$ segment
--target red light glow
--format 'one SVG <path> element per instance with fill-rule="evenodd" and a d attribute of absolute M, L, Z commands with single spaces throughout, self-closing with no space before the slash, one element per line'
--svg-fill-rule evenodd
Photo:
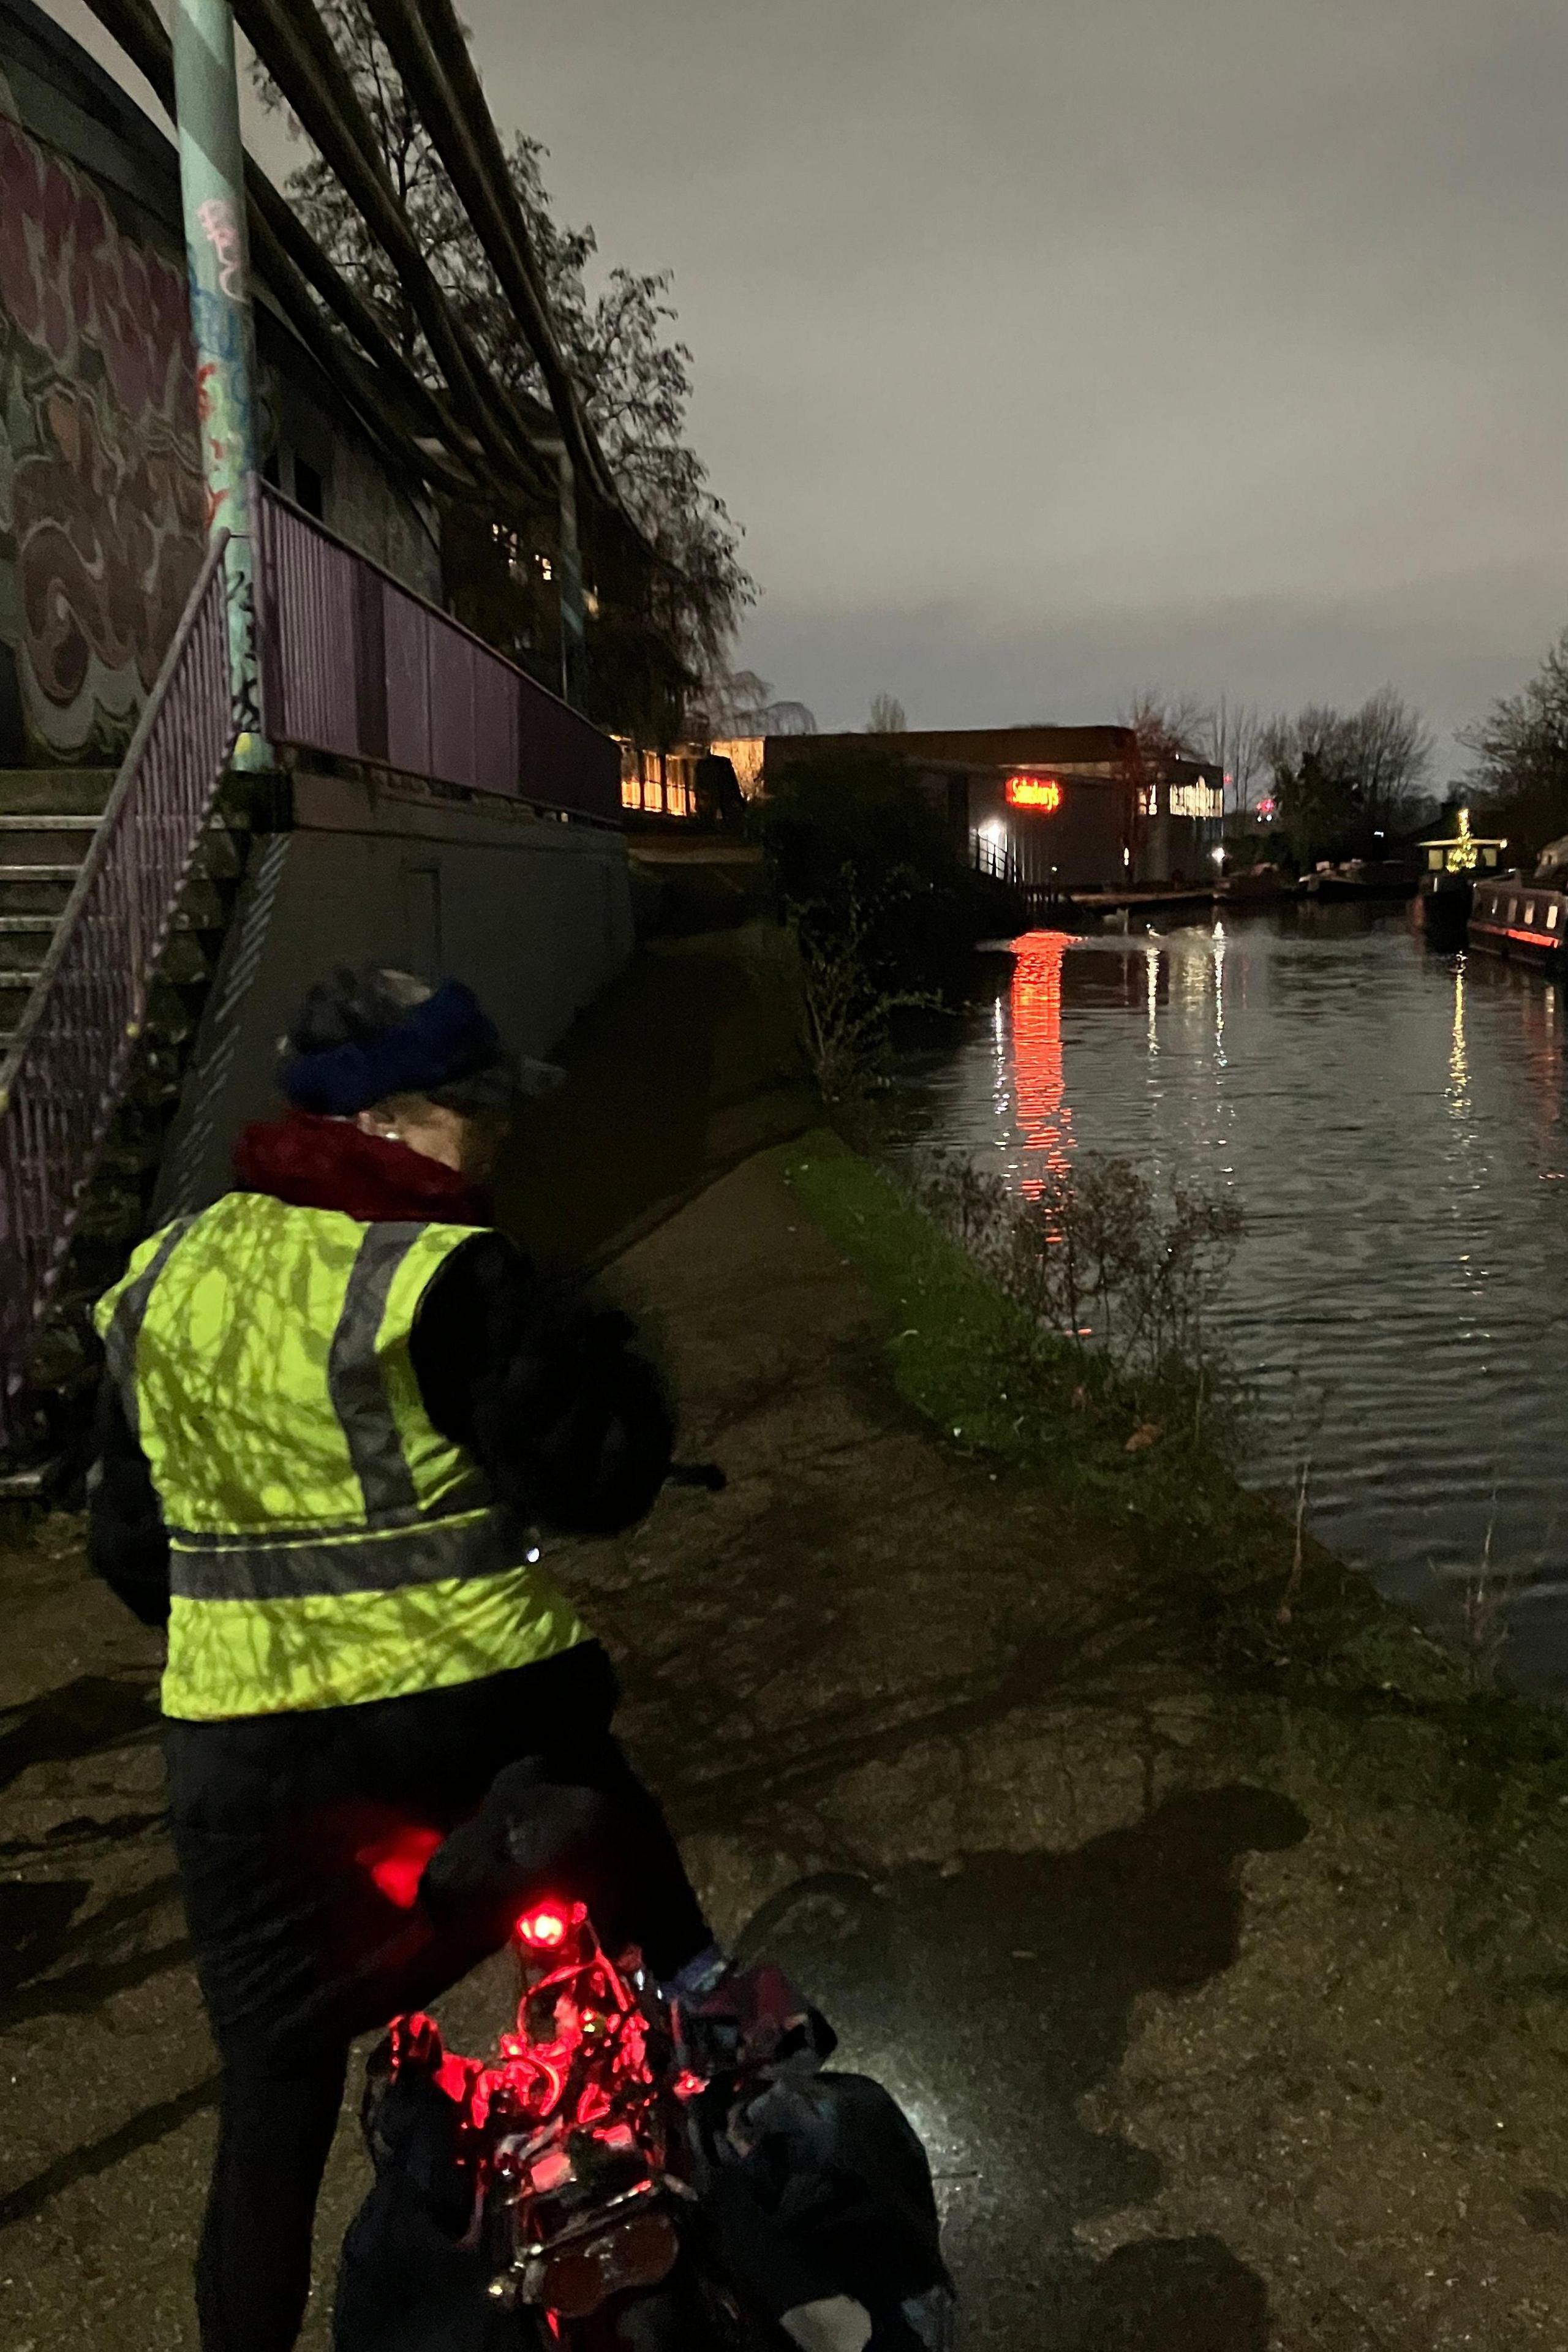
<path fill-rule="evenodd" d="M 517 1925 L 517 1943 L 528 1943 L 531 1952 L 551 1952 L 566 1939 L 566 1930 L 571 1923 L 563 1910 L 555 1910 L 555 1906 L 544 1906 L 535 1912 L 524 1912 Z"/>
<path fill-rule="evenodd" d="M 571 1927 L 585 1918 L 585 1907 L 580 1904 L 569 1906 L 549 1902 L 520 1917 L 515 1924 L 514 1932 L 519 1941 L 530 1948 L 543 1951 L 556 1949 L 563 1944 Z"/>
<path fill-rule="evenodd" d="M 1036 809 L 1051 814 L 1060 809 L 1063 800 L 1062 787 L 1057 780 L 1016 774 L 1008 779 L 1005 785 L 1005 797 L 1008 803 L 1016 807 Z"/>
<path fill-rule="evenodd" d="M 440 1830 L 405 1825 L 384 1838 L 356 1850 L 355 1861 L 365 1870 L 383 1896 L 401 1910 L 413 1908 L 425 1865 L 443 1839 Z"/>
<path fill-rule="evenodd" d="M 1016 943 L 1011 1003 L 1017 1120 L 1028 1152 L 1020 1187 L 1026 1196 L 1038 1196 L 1046 1171 L 1060 1173 L 1069 1167 L 1073 1114 L 1066 1099 L 1065 1059 L 1062 1031 L 1063 960 L 1073 940 L 1065 933 L 1042 930 L 1024 934 Z"/>

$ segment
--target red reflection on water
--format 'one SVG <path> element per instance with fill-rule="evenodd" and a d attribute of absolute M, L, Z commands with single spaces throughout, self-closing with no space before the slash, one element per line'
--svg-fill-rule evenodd
<path fill-rule="evenodd" d="M 1059 1172 L 1068 1166 L 1072 1116 L 1065 1098 L 1065 1071 L 1062 1033 L 1062 969 L 1065 953 L 1074 943 L 1072 935 L 1041 929 L 1020 936 L 1014 941 L 1015 967 L 1011 993 L 1011 1018 L 1017 1120 L 1028 1152 L 1039 1155 L 1039 1173 L 1023 1175 L 1021 1188 L 1026 1195 L 1038 1196 L 1046 1171 Z"/>

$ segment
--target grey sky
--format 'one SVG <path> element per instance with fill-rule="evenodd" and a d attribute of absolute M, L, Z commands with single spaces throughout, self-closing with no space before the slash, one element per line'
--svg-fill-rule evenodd
<path fill-rule="evenodd" d="M 562 215 L 594 221 L 607 259 L 674 269 L 676 304 L 697 362 L 696 442 L 747 534 L 746 555 L 764 591 L 741 654 L 827 724 L 862 724 L 874 690 L 896 692 L 917 725 L 1102 719 L 1144 683 L 1274 703 L 1360 698 L 1389 677 L 1447 729 L 1524 677 L 1568 616 L 1568 150 L 1562 134 L 1568 20 L 1559 0 L 901 0 L 465 1 L 493 110 L 544 140 Z"/>

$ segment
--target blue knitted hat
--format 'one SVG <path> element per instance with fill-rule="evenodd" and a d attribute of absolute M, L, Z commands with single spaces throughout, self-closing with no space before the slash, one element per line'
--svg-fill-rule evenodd
<path fill-rule="evenodd" d="M 418 1093 L 469 1115 L 507 1106 L 520 1094 L 546 1092 L 563 1075 L 547 1064 L 522 1061 L 505 1049 L 499 1033 L 469 987 L 452 979 L 433 986 L 409 974 L 371 966 L 356 972 L 343 967 L 312 988 L 286 1041 L 279 1076 L 282 1093 L 297 1108 L 331 1117 L 352 1117 L 392 1097 Z"/>

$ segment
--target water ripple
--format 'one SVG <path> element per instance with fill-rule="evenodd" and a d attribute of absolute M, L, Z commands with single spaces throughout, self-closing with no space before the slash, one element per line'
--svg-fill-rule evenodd
<path fill-rule="evenodd" d="M 1310 1449 L 1314 1523 L 1328 1542 L 1437 1621 L 1453 1620 L 1464 1580 L 1484 1559 L 1538 1580 L 1515 1617 L 1510 1664 L 1522 1679 L 1568 1695 L 1568 1384 L 1560 1377 L 1568 1310 L 1568 1138 L 1563 1120 L 1564 1003 L 1553 982 L 1484 958 L 1430 956 L 1404 917 L 1349 908 L 1224 919 L 1152 937 L 1078 941 L 1042 932 L 1018 941 L 997 1002 L 977 1015 L 961 1049 L 931 1072 L 936 1132 L 1004 1169 L 1021 1190 L 1084 1148 L 1127 1153 L 1156 1178 L 1233 1186 L 1249 1220 L 1220 1319 L 1229 1350 L 1260 1398 L 1247 1477 L 1273 1487 L 1293 1483 Z"/>

